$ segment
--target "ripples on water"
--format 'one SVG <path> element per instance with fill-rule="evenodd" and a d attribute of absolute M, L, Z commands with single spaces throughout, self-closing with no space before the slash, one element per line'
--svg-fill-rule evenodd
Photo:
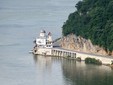
<path fill-rule="evenodd" d="M 49 57 L 37 56 L 33 56 L 33 55 L 28 53 L 32 48 L 34 46 L 32 41 L 37 37 L 41 29 L 45 29 L 48 33 L 50 30 L 53 34 L 53 39 L 57 38 L 61 36 L 61 28 L 63 24 L 66 20 L 68 16 L 71 12 L 75 11 L 75 7 L 74 9 L 75 3 L 80 0 L 0 0 L 0 85 L 113 85 L 113 70 L 112 70 L 108 67 L 104 66 L 86 65 L 82 62 L 76 62 L 72 60 L 68 60 L 59 58 Z"/>

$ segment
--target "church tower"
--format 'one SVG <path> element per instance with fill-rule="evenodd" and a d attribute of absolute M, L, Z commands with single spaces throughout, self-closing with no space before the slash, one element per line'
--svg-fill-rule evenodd
<path fill-rule="evenodd" d="M 47 43 L 46 47 L 49 48 L 53 48 L 53 43 L 52 36 L 51 32 L 49 32 L 47 38 Z"/>
<path fill-rule="evenodd" d="M 40 35 L 40 37 L 46 37 L 46 31 L 45 30 L 41 30 Z"/>
<path fill-rule="evenodd" d="M 48 42 L 52 42 L 52 35 L 50 31 L 48 34 L 48 40 L 47 38 Z"/>
<path fill-rule="evenodd" d="M 36 39 L 36 43 L 38 47 L 44 47 L 42 48 L 46 47 L 46 40 L 47 42 L 46 35 L 46 31 L 45 30 L 41 30 L 40 32 L 40 36 Z"/>

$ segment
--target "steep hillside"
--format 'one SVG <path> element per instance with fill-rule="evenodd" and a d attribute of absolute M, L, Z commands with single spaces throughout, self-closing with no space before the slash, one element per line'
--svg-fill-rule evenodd
<path fill-rule="evenodd" d="M 113 50 L 113 0 L 82 0 L 84 1 L 79 1 L 76 5 L 77 11 L 74 11 L 76 12 L 70 14 L 67 21 L 64 24 L 62 28 L 62 33 L 64 36 L 68 36 L 67 35 L 72 33 L 78 36 L 80 36 L 86 39 L 90 39 L 93 45 L 97 45 L 102 48 L 108 53 L 111 54 Z"/>
<path fill-rule="evenodd" d="M 62 48 L 71 50 L 78 51 L 82 52 L 95 54 L 102 55 L 107 55 L 108 57 L 109 53 L 110 52 L 107 52 L 104 50 L 105 49 L 96 45 L 93 45 L 91 41 L 92 40 L 82 38 L 81 36 L 77 36 L 73 34 L 66 36 L 60 39 L 60 45 Z M 113 56 L 113 50 L 111 53 L 111 56 Z"/>

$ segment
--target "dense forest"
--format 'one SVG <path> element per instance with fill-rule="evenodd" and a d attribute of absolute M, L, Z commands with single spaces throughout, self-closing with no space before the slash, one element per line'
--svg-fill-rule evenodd
<path fill-rule="evenodd" d="M 90 39 L 94 45 L 98 45 L 102 47 L 107 51 L 113 51 L 113 0 L 82 0 L 84 1 L 80 1 L 75 5 L 77 6 L 75 6 L 77 10 L 73 13 L 70 14 L 67 21 L 64 24 L 62 28 L 62 32 L 63 36 L 65 36 L 72 33 L 78 36 L 81 36 L 87 39 Z"/>

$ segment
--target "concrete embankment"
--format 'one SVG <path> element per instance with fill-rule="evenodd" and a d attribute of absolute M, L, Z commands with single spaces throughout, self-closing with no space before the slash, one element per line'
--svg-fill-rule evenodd
<path fill-rule="evenodd" d="M 59 44 L 61 39 L 59 40 L 57 40 L 54 44 L 53 48 L 49 48 L 37 47 L 34 49 L 34 54 L 45 55 L 53 56 L 66 57 L 71 57 L 71 59 L 74 58 L 75 59 L 80 58 L 81 60 L 85 60 L 87 57 L 92 58 L 94 58 L 101 61 L 103 65 L 104 64 L 112 64 L 113 60 L 113 57 L 100 55 L 98 54 L 89 53 L 80 51 L 77 51 L 69 49 L 64 49 L 64 48 L 59 45 L 61 44 Z"/>
<path fill-rule="evenodd" d="M 104 56 L 95 54 L 82 52 L 78 51 L 75 51 L 64 49 L 60 47 L 56 49 L 57 51 L 58 52 L 65 52 L 63 53 L 67 52 L 66 56 L 65 54 L 63 55 L 64 57 L 69 55 L 69 56 L 73 57 L 71 55 L 72 53 L 76 54 L 76 59 L 79 58 L 84 61 L 85 59 L 89 57 L 90 58 L 94 58 L 101 61 L 103 65 L 104 64 L 112 64 L 113 60 L 113 57 L 109 56 Z M 56 53 L 58 54 L 60 53 Z M 55 49 L 54 48 L 54 50 L 55 50 Z M 61 53 L 61 55 L 62 55 L 62 54 Z"/>
<path fill-rule="evenodd" d="M 85 53 L 80 52 L 76 52 L 76 58 L 79 57 L 77 58 L 81 58 L 81 60 L 85 60 L 87 57 L 92 58 L 94 58 L 101 61 L 103 65 L 104 64 L 107 65 L 108 64 L 112 64 L 113 60 L 113 57 L 109 56 L 105 56 L 93 54 Z"/>
<path fill-rule="evenodd" d="M 80 56 L 81 60 L 86 60 L 84 59 L 88 57 L 98 59 L 101 61 L 102 61 L 103 64 L 111 64 L 113 60 L 113 55 L 112 57 L 113 53 L 112 51 L 111 56 L 107 56 L 109 55 L 109 51 L 108 54 L 104 49 L 104 48 L 94 45 L 92 43 L 89 39 L 85 39 L 79 36 L 77 36 L 73 34 L 63 37 L 59 40 L 58 39 L 59 46 L 63 49 L 71 50 L 76 52 L 76 59 L 78 57 L 79 58 Z"/>

